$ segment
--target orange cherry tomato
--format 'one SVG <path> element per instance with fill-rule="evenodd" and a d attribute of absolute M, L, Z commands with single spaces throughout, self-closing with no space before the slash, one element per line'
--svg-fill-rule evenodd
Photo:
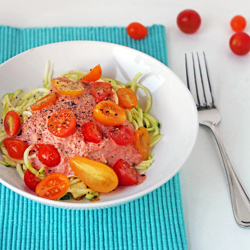
<path fill-rule="evenodd" d="M 109 101 L 104 101 L 100 102 L 95 106 L 93 110 L 93 114 L 94 118 L 102 124 L 105 125 L 119 125 L 126 121 L 126 114 L 122 108 L 115 103 L 111 101 L 107 100 Z"/>
<path fill-rule="evenodd" d="M 66 137 L 72 135 L 76 127 L 76 119 L 73 112 L 71 110 L 65 109 L 63 110 L 58 111 L 51 116 L 48 121 L 48 129 L 54 136 L 61 137 Z"/>
<path fill-rule="evenodd" d="M 92 69 L 91 69 L 89 73 L 84 76 L 83 77 L 81 80 L 86 82 L 90 82 L 98 80 L 101 76 L 102 74 L 102 70 L 100 64 L 99 64 L 96 66 Z"/>
<path fill-rule="evenodd" d="M 4 121 L 4 128 L 7 134 L 12 137 L 13 136 L 17 134 L 19 130 L 21 122 L 20 123 L 20 118 L 16 111 L 12 110 L 6 114 Z"/>
<path fill-rule="evenodd" d="M 6 149 L 8 153 L 11 158 L 19 160 L 23 159 L 23 156 L 25 151 L 28 147 L 28 145 L 24 142 L 18 139 L 9 138 L 5 138 L 7 139 L 4 139 L 4 146 Z"/>
<path fill-rule="evenodd" d="M 75 173 L 87 186 L 96 191 L 101 192 L 109 192 L 115 189 L 118 185 L 118 178 L 116 172 L 108 166 L 102 163 L 78 156 L 77 156 L 70 158 L 69 164 L 71 168 Z"/>
<path fill-rule="evenodd" d="M 126 30 L 129 36 L 134 39 L 142 39 L 146 37 L 147 33 L 147 28 L 143 25 L 142 24 L 137 22 L 132 22 L 134 23 L 130 23 L 127 27 Z"/>
<path fill-rule="evenodd" d="M 119 90 L 118 88 L 117 94 L 119 101 L 119 105 L 125 109 L 130 109 L 134 108 L 138 104 L 138 100 L 136 95 L 134 91 L 128 88 L 120 88 Z"/>
<path fill-rule="evenodd" d="M 243 16 L 239 15 L 235 16 L 234 16 L 231 21 L 230 23 L 232 30 L 236 32 L 240 32 L 244 30 L 246 26 L 246 20 Z"/>
<path fill-rule="evenodd" d="M 67 191 L 70 185 L 70 182 L 67 176 L 63 174 L 57 173 L 55 173 L 47 176 L 37 185 L 35 190 L 38 196 L 44 198 L 51 200 L 55 200 L 58 199 L 64 195 Z"/>
<path fill-rule="evenodd" d="M 54 93 L 49 93 L 49 94 L 40 99 L 30 106 L 30 108 L 34 111 L 40 110 L 46 107 L 51 105 L 56 101 L 57 95 Z"/>
<path fill-rule="evenodd" d="M 52 79 L 51 82 L 53 86 L 60 94 L 68 96 L 79 96 L 83 93 L 84 89 L 84 88 L 81 83 L 79 83 L 72 81 L 69 79 L 64 77 L 64 78 L 59 77 L 59 78 Z"/>
<path fill-rule="evenodd" d="M 149 155 L 150 143 L 150 137 L 149 133 L 145 127 L 140 127 L 136 130 L 135 135 L 135 141 L 136 147 L 137 147 L 139 151 L 142 156 L 142 160 L 148 160 Z"/>

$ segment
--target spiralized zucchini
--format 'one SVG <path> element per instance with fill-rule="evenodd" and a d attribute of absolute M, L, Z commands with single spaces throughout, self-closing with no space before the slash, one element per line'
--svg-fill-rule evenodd
<path fill-rule="evenodd" d="M 139 105 L 132 109 L 125 110 L 128 121 L 134 126 L 135 130 L 139 127 L 142 126 L 146 127 L 150 135 L 150 147 L 152 147 L 158 143 L 162 139 L 163 135 L 160 134 L 160 125 L 157 119 L 148 113 L 152 105 L 152 98 L 148 89 L 138 82 L 142 74 L 138 72 L 134 77 L 131 82 L 125 84 L 110 78 L 105 77 L 101 77 L 100 81 L 108 82 L 112 85 L 115 102 L 118 103 L 118 98 L 115 92 L 120 88 L 131 88 L 136 93 L 139 88 L 143 90 L 147 99 L 146 107 L 144 111 L 142 109 Z M 23 92 L 21 88 L 13 93 L 8 93 L 3 96 L 2 103 L 3 108 L 2 119 L 2 123 L 8 111 L 13 110 L 17 112 L 21 118 L 21 122 L 32 115 L 31 105 L 46 95 L 50 92 L 51 81 L 53 73 L 53 65 L 47 60 L 43 79 L 44 87 L 42 88 L 38 88 L 30 91 L 21 96 Z M 22 179 L 24 179 L 24 172 L 28 169 L 39 178 L 43 179 L 45 176 L 44 172 L 46 168 L 42 167 L 39 171 L 33 168 L 29 160 L 31 157 L 30 153 L 34 146 L 33 144 L 27 148 L 24 154 L 24 160 L 16 160 L 11 158 L 8 153 L 3 144 L 3 140 L 9 137 L 3 127 L 0 131 L 0 146 L 3 154 L 2 155 L 5 161 L 0 160 L 0 164 L 1 164 L 7 167 L 16 167 L 17 172 Z M 70 193 L 74 199 L 79 199 L 83 197 L 90 199 L 97 199 L 99 193 L 89 188 L 76 176 L 73 175 L 68 177 L 70 181 L 70 186 L 67 193 Z M 60 75 L 60 77 L 66 77 L 74 81 L 79 81 L 82 77 L 88 73 L 88 72 L 76 70 L 71 70 Z M 153 162 L 153 154 L 150 154 L 148 160 L 143 161 L 135 167 L 138 170 L 145 170 L 151 166 Z M 68 194 L 61 198 L 64 199 L 69 199 Z"/>

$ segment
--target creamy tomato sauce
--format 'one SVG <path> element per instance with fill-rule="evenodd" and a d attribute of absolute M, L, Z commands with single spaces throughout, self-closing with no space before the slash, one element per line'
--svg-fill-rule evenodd
<path fill-rule="evenodd" d="M 55 103 L 41 110 L 34 111 L 31 117 L 27 118 L 23 123 L 21 135 L 16 138 L 26 142 L 28 145 L 41 144 L 51 144 L 55 146 L 59 152 L 61 157 L 60 164 L 54 167 L 46 167 L 46 173 L 62 173 L 68 175 L 74 174 L 69 165 L 69 159 L 74 156 L 82 156 L 94 160 L 105 163 L 111 167 L 115 164 L 118 159 L 123 159 L 134 166 L 140 163 L 142 159 L 140 154 L 134 143 L 122 146 L 115 143 L 109 135 L 109 131 L 113 129 L 113 126 L 105 126 L 96 121 L 93 116 L 93 109 L 97 103 L 96 102 L 94 97 L 91 93 L 91 83 L 83 83 L 84 87 L 84 91 L 82 95 L 77 97 L 73 97 L 57 94 L 58 96 Z M 76 118 L 77 125 L 73 134 L 64 138 L 57 137 L 50 133 L 47 126 L 48 120 L 53 113 L 63 109 L 68 109 L 72 111 Z M 99 126 L 103 133 L 103 140 L 99 143 L 85 142 L 82 130 L 83 125 L 89 121 L 93 121 Z M 33 167 L 39 170 L 43 165 L 36 157 L 30 160 Z M 126 120 L 123 124 L 135 131 L 131 123 Z M 113 96 L 109 96 L 108 99 L 113 100 Z M 52 87 L 51 91 L 56 92 Z"/>

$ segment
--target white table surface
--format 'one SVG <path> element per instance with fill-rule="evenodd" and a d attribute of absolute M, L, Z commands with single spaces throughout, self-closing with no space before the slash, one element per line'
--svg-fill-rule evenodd
<path fill-rule="evenodd" d="M 0 24 L 19 27 L 64 26 L 127 26 L 130 22 L 137 21 L 145 25 L 162 24 L 166 27 L 169 66 L 185 83 L 184 53 L 192 51 L 206 51 L 207 58 L 214 88 L 216 103 L 222 114 L 222 120 L 219 129 L 226 148 L 237 173 L 246 189 L 250 193 L 250 95 L 250 54 L 241 57 L 233 54 L 229 48 L 229 40 L 233 32 L 229 25 L 231 18 L 237 14 L 244 15 L 248 22 L 245 32 L 250 33 L 250 0 L 219 0 L 202 0 L 198 1 L 192 0 L 131 0 L 119 1 L 111 0 L 95 1 L 74 0 L 34 1 L 30 0 L 14 1 L 0 1 Z M 200 127 L 197 142 L 192 153 L 180 172 L 184 212 L 188 245 L 189 249 L 196 250 L 234 250 L 238 249 L 245 250 L 250 249 L 250 229 L 245 229 L 238 226 L 233 217 L 227 180 L 218 149 L 210 131 L 204 127 Z M 192 35 L 186 35 L 177 28 L 176 19 L 179 12 L 189 8 L 196 10 L 202 18 L 202 24 L 198 32 Z"/>

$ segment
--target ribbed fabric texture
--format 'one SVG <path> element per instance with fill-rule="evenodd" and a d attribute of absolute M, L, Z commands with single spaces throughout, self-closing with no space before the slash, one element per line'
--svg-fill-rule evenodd
<path fill-rule="evenodd" d="M 165 250 L 170 249 L 179 250 L 187 248 L 179 178 L 179 173 L 167 183 L 151 193 L 143 197 L 129 203 L 110 208 L 94 210 L 69 210 L 45 206 L 25 198 L 17 194 L 0 184 L 0 250 L 6 250 L 76 250 L 110 250 L 114 249 L 123 250 L 146 250 Z M 164 26 L 160 25 L 147 26 L 148 34 L 144 40 L 134 40 L 129 38 L 124 27 L 66 27 L 44 28 L 16 28 L 5 26 L 0 26 L 0 63 L 28 49 L 50 43 L 74 40 L 92 40 L 109 42 L 128 46 L 146 53 L 167 64 L 166 36 Z"/>

